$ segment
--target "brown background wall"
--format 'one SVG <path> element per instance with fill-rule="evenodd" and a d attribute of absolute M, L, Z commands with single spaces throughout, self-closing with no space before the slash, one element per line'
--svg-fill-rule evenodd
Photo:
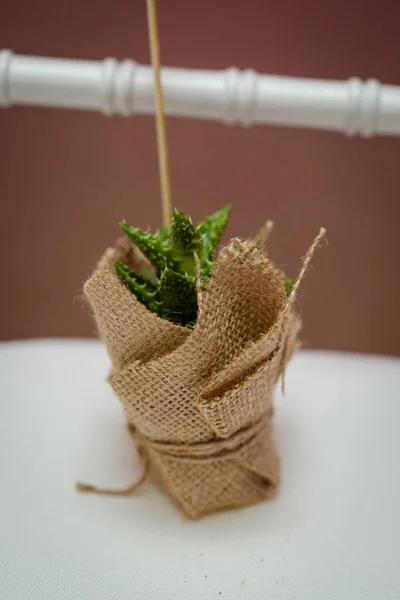
<path fill-rule="evenodd" d="M 328 229 L 329 244 L 318 251 L 302 291 L 302 312 L 305 323 L 304 338 L 308 346 L 400 354 L 399 299 L 400 140 L 395 138 L 349 139 L 339 134 L 267 127 L 249 129 L 230 128 L 214 123 L 173 119 L 168 122 L 174 203 L 197 219 L 231 201 L 235 207 L 228 234 L 248 237 L 268 216 L 277 223 L 270 244 L 272 257 L 293 276 L 299 267 L 300 258 L 321 224 Z M 103 250 L 118 234 L 117 222 L 123 217 L 139 226 L 157 226 L 160 216 L 154 125 L 152 118 L 110 119 L 94 113 L 21 107 L 0 111 L 1 274 L 3 283 L 0 298 L 1 339 L 40 336 L 85 336 L 93 333 L 93 324 L 78 300 L 82 284 Z M 399 1 L 330 2 L 326 1 L 204 0 L 200 2 L 158 0 L 163 60 L 164 64 L 197 68 L 251 67 L 266 73 L 326 78 L 377 77 L 383 82 L 400 84 Z M 143 63 L 149 63 L 144 0 L 87 1 L 71 0 L 64 2 L 14 0 L 1 6 L 0 45 L 25 54 L 92 59 L 132 57 Z"/>

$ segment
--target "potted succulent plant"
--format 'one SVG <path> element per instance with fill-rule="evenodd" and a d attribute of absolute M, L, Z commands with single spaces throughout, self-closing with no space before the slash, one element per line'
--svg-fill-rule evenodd
<path fill-rule="evenodd" d="M 124 406 L 130 430 L 146 466 L 146 471 L 189 517 L 196 518 L 208 513 L 258 502 L 275 494 L 279 479 L 279 463 L 270 434 L 273 390 L 298 342 L 297 337 L 300 325 L 293 300 L 309 259 L 323 232 L 318 237 L 310 250 L 296 283 L 288 282 L 255 242 L 234 239 L 222 249 L 213 263 L 214 255 L 230 215 L 230 207 L 225 207 L 196 226 L 182 211 L 174 210 L 171 228 L 163 227 L 153 234 L 122 223 L 124 235 L 113 248 L 108 249 L 85 286 L 85 294 L 92 308 L 100 336 L 108 350 L 113 366 L 108 380 Z M 96 489 L 86 485 L 80 489 Z"/>

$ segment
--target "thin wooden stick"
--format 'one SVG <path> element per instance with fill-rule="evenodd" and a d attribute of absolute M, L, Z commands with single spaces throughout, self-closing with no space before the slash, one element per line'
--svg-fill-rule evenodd
<path fill-rule="evenodd" d="M 158 34 L 156 4 L 156 0 L 146 0 L 147 4 L 147 11 L 148 31 L 152 65 L 154 73 L 154 80 L 156 115 L 156 127 L 158 158 L 161 192 L 163 220 L 165 226 L 170 226 L 172 215 L 172 205 L 167 140 L 163 97 L 161 84 L 160 67 L 160 52 Z"/>

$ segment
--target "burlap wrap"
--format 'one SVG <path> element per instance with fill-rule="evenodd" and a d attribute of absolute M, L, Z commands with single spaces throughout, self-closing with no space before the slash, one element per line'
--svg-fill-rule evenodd
<path fill-rule="evenodd" d="M 130 426 L 142 455 L 147 457 L 153 478 L 190 518 L 197 518 L 210 512 L 252 504 L 273 496 L 279 482 L 279 463 L 270 437 L 273 389 L 297 343 L 299 320 L 287 299 L 281 275 L 261 251 L 235 238 L 220 254 L 211 278 L 199 299 L 199 316 L 193 332 L 150 313 L 121 283 L 114 270 L 113 261 L 118 258 L 139 272 L 146 262 L 137 249 L 124 240 L 105 253 L 92 277 L 85 283 L 85 294 L 92 308 L 100 336 L 108 350 L 112 363 L 109 382 L 124 406 Z"/>

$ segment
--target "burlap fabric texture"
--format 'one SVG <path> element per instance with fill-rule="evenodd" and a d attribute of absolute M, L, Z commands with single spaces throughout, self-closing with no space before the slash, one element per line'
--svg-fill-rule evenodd
<path fill-rule="evenodd" d="M 126 240 L 107 250 L 94 273 L 85 284 L 84 291 L 92 309 L 100 337 L 106 345 L 113 366 L 108 380 L 125 409 L 130 429 L 151 476 L 176 504 L 192 519 L 220 510 L 246 506 L 272 497 L 276 492 L 279 480 L 279 462 L 271 437 L 272 398 L 274 388 L 296 346 L 300 323 L 294 308 L 295 293 L 307 266 L 308 256 L 289 300 L 285 292 L 282 275 L 258 248 L 234 238 L 220 253 L 210 280 L 199 296 L 199 314 L 194 330 L 181 327 L 147 310 L 121 282 L 115 272 L 113 262 L 120 259 L 137 272 L 150 267 L 136 247 Z"/>

